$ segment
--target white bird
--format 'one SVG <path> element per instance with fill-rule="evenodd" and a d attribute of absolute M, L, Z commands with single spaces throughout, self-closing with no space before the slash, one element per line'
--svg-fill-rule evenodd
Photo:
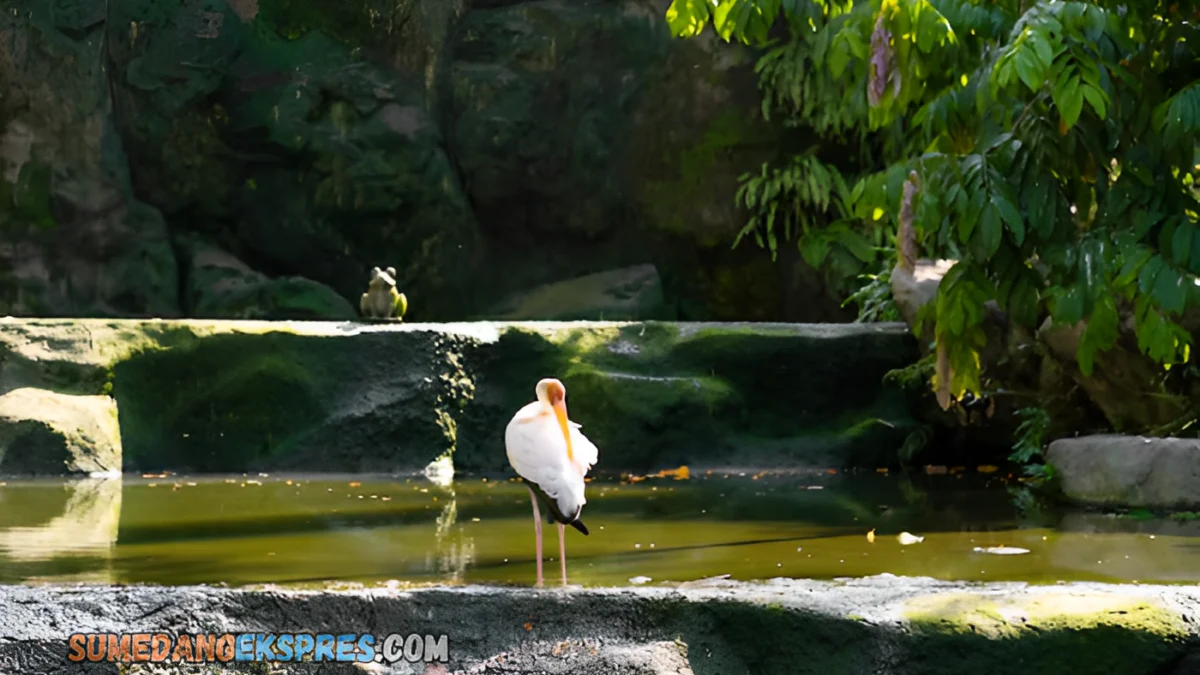
<path fill-rule="evenodd" d="M 598 459 L 598 448 L 579 431 L 580 425 L 569 420 L 565 404 L 566 390 L 558 379 L 549 378 L 540 380 L 535 388 L 537 400 L 521 408 L 507 426 L 505 435 L 506 451 L 510 464 L 530 489 L 534 515 L 536 540 L 537 586 L 543 585 L 542 524 L 539 502 L 547 508 L 552 519 L 557 524 L 563 586 L 567 583 L 565 555 L 565 525 L 570 525 L 585 535 L 590 533 L 579 517 L 585 503 L 585 475 Z"/>

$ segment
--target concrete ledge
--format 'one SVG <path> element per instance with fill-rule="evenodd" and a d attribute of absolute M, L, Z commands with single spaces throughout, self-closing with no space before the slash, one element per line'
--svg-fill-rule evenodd
<path fill-rule="evenodd" d="M 1011 675 L 1014 671 L 1079 675 L 1186 675 L 1200 665 L 1200 589 L 1194 586 L 967 584 L 886 576 L 841 582 L 775 581 L 760 583 L 705 582 L 671 588 L 579 590 L 479 587 L 329 591 L 237 590 L 196 587 L 0 587 L 0 670 L 11 672 L 79 673 L 117 672 L 115 664 L 104 668 L 78 666 L 65 660 L 67 636 L 75 632 L 170 631 L 351 632 L 447 634 L 450 660 L 445 671 L 405 665 L 377 672 L 524 673 L 661 673 L 797 675 L 957 673 Z M 362 673 L 350 664 L 286 665 L 281 672 Z M 215 667 L 204 672 L 234 672 Z"/>

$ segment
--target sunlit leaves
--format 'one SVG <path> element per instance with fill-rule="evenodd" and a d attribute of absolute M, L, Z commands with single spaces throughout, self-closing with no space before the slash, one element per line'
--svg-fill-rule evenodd
<path fill-rule="evenodd" d="M 986 336 L 982 327 L 986 311 L 985 305 L 994 294 L 991 284 L 981 269 L 964 262 L 958 262 L 949 270 L 939 285 L 936 300 L 935 338 L 940 352 L 946 355 L 949 367 L 948 380 L 942 379 L 948 375 L 940 372 L 935 376 L 934 389 L 945 390 L 954 398 L 961 398 L 966 391 L 980 391 L 980 368 L 979 353 L 986 345 Z"/>
<path fill-rule="evenodd" d="M 694 37 L 700 34 L 710 21 L 710 0 L 673 0 L 666 13 L 666 19 L 672 34 L 678 37 Z"/>
<path fill-rule="evenodd" d="M 1134 311 L 1135 331 L 1139 348 L 1153 360 L 1168 365 L 1185 362 L 1189 359 L 1192 337 L 1188 331 L 1162 314 L 1153 304 L 1149 297 L 1143 296 L 1136 300 Z"/>
<path fill-rule="evenodd" d="M 1096 304 L 1081 337 L 1077 355 L 1077 362 L 1082 373 L 1087 376 L 1091 376 L 1096 355 L 1112 347 L 1117 341 L 1119 334 L 1119 319 L 1115 302 L 1110 294 L 1104 294 Z"/>
<path fill-rule="evenodd" d="M 794 241 L 811 263 L 862 263 L 892 238 L 901 214 L 921 257 L 960 260 L 928 311 L 938 330 L 939 356 L 947 360 L 946 384 L 955 396 L 977 383 L 983 301 L 993 298 L 1014 322 L 1033 328 L 1049 315 L 1056 323 L 1082 326 L 1078 363 L 1088 373 L 1131 326 L 1142 352 L 1166 365 L 1187 358 L 1191 340 L 1178 321 L 1195 307 L 1200 268 L 1200 173 L 1195 152 L 1200 134 L 1200 85 L 1195 68 L 1200 29 L 1152 4 L 1040 0 L 1026 3 L 941 0 L 675 0 L 667 18 L 675 35 L 697 35 L 707 23 L 725 40 L 760 43 L 772 28 L 792 28 L 792 37 L 766 49 L 757 66 L 765 114 L 859 155 L 851 192 L 811 187 L 808 176 L 827 184 L 809 165 L 780 163 L 739 194 L 739 202 L 753 201 L 752 220 L 742 232 L 775 253 L 781 241 Z M 910 204 L 901 200 L 905 178 L 915 169 L 922 187 Z"/>
<path fill-rule="evenodd" d="M 759 173 L 743 175 L 735 200 L 752 215 L 733 243 L 734 248 L 747 236 L 752 236 L 759 246 L 769 250 L 773 259 L 777 256 L 779 242 L 796 240 L 806 260 L 815 267 L 820 267 L 834 245 L 839 245 L 864 262 L 873 258 L 874 251 L 861 235 L 841 223 L 841 228 L 827 227 L 828 232 L 814 229 L 821 225 L 835 225 L 847 215 L 846 204 L 848 189 L 839 172 L 809 154 L 791 158 L 781 166 L 763 165 Z"/>

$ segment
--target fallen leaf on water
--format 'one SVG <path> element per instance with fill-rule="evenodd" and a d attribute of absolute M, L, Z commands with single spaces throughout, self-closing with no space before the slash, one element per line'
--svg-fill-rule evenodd
<path fill-rule="evenodd" d="M 1030 553 L 1031 552 L 1027 549 L 1016 547 L 1000 546 L 995 547 L 988 547 L 984 548 L 976 547 L 972 551 L 995 555 L 1018 555 Z"/>
<path fill-rule="evenodd" d="M 534 625 L 530 622 L 526 622 L 523 627 L 527 632 L 532 630 L 533 626 Z"/>
<path fill-rule="evenodd" d="M 867 541 L 870 543 L 874 543 L 875 539 L 875 530 L 873 527 L 867 534 Z"/>
<path fill-rule="evenodd" d="M 145 473 L 140 477 L 147 478 L 163 478 L 167 477 L 167 473 L 159 473 L 155 474 L 149 473 Z"/>
<path fill-rule="evenodd" d="M 901 532 L 897 537 L 897 539 L 900 544 L 905 546 L 922 542 L 925 538 L 922 536 L 917 536 L 907 532 Z"/>
<path fill-rule="evenodd" d="M 361 482 L 353 481 L 348 484 L 348 486 L 354 488 L 352 487 L 357 487 L 361 486 Z"/>
<path fill-rule="evenodd" d="M 992 473 L 997 471 L 998 467 L 991 465 L 982 465 L 977 467 L 977 471 L 981 473 Z"/>
<path fill-rule="evenodd" d="M 925 470 L 926 474 L 931 475 L 939 475 L 946 474 L 948 471 L 947 467 L 943 465 L 926 465 Z"/>
<path fill-rule="evenodd" d="M 667 469 L 661 470 L 654 476 L 658 478 L 663 478 L 672 477 L 677 480 L 681 480 L 689 478 L 689 471 L 687 466 L 683 465 L 676 469 Z"/>
<path fill-rule="evenodd" d="M 886 467 L 881 467 L 876 469 L 876 472 L 882 474 L 888 474 L 890 470 Z"/>
<path fill-rule="evenodd" d="M 632 483 L 642 482 L 647 478 L 644 476 L 630 476 L 628 480 Z"/>
<path fill-rule="evenodd" d="M 830 475 L 836 475 L 838 474 L 838 470 L 836 469 L 828 469 L 826 473 Z"/>

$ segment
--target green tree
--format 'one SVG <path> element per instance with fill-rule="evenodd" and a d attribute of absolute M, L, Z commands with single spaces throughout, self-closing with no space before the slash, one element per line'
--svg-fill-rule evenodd
<path fill-rule="evenodd" d="M 796 240 L 810 263 L 839 266 L 833 255 L 870 264 L 873 242 L 900 240 L 899 262 L 910 267 L 919 248 L 927 258 L 956 260 L 922 318 L 932 324 L 940 358 L 934 383 L 946 398 L 979 391 L 986 301 L 995 301 L 1012 323 L 1035 330 L 1049 318 L 1053 325 L 1084 326 L 1077 353 L 1078 369 L 1089 376 L 1098 357 L 1118 343 L 1124 319 L 1141 354 L 1166 368 L 1189 361 L 1193 336 L 1180 323 L 1200 302 L 1200 233 L 1198 196 L 1197 133 L 1200 129 L 1200 13 L 1171 2 L 1035 2 L 1019 0 L 674 0 L 665 17 L 676 37 L 694 38 L 710 27 L 720 38 L 763 47 L 758 67 L 765 114 L 814 131 L 825 142 L 855 149 L 861 170 L 847 177 L 809 155 L 745 176 L 738 198 L 752 215 L 743 233 L 774 251 L 780 240 Z"/>

